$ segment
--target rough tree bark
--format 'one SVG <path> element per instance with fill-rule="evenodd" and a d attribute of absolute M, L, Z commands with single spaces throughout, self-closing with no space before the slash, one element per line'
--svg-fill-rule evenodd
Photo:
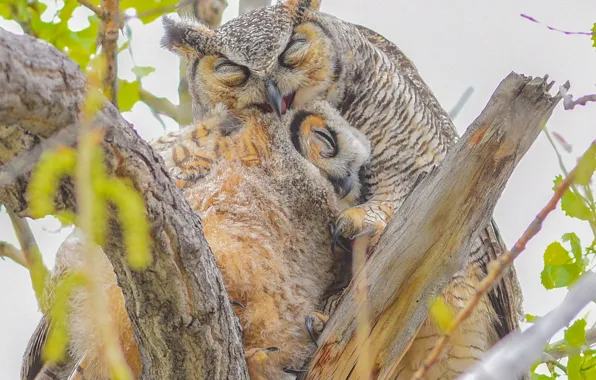
<path fill-rule="evenodd" d="M 129 178 L 144 198 L 151 229 L 153 263 L 145 272 L 133 272 L 127 267 L 123 254 L 123 243 L 116 223 L 111 223 L 108 242 L 103 248 L 114 268 L 125 296 L 127 310 L 132 320 L 135 338 L 139 344 L 143 363 L 143 379 L 248 379 L 238 321 L 229 303 L 224 284 L 203 234 L 199 217 L 189 206 L 164 169 L 163 162 L 107 100 L 94 121 L 94 127 L 103 129 L 106 137 L 102 143 L 111 174 Z M 12 165 L 4 165 L 18 154 L 28 150 L 58 132 L 67 140 L 74 141 L 81 116 L 82 103 L 85 97 L 85 77 L 76 64 L 50 45 L 28 36 L 17 36 L 0 29 L 0 148 L 0 179 L 11 175 Z M 27 215 L 26 190 L 29 176 L 26 171 L 17 181 L 0 189 L 0 202 L 23 217 Z M 72 182 L 63 180 L 56 198 L 58 207 L 72 210 L 76 207 Z"/>
<path fill-rule="evenodd" d="M 426 317 L 431 300 L 438 295 L 453 274 L 463 266 L 471 245 L 491 219 L 494 207 L 512 171 L 536 138 L 561 97 L 547 94 L 550 87 L 545 78 L 529 78 L 512 73 L 502 81 L 484 110 L 468 129 L 440 166 L 422 181 L 400 209 L 385 231 L 375 252 L 364 268 L 367 280 L 370 335 L 366 337 L 368 358 L 372 361 L 373 378 L 393 378 L 396 365 L 405 353 L 418 328 Z M 322 343 L 312 363 L 307 379 L 359 379 L 359 372 L 354 369 L 363 352 L 355 333 L 357 326 L 357 311 L 354 284 L 352 282 L 347 293 L 319 339 Z"/>
<path fill-rule="evenodd" d="M 437 294 L 463 261 L 471 241 L 486 223 L 509 175 L 537 135 L 559 99 L 549 97 L 545 80 L 525 78 L 512 73 L 500 86 L 484 111 L 452 151 L 441 167 L 419 185 L 418 196 L 407 201 L 381 240 L 378 251 L 366 265 L 371 306 L 372 330 L 368 338 L 378 376 L 389 373 L 388 365 L 400 358 L 417 327 L 425 316 L 430 297 Z M 105 130 L 104 147 L 112 174 L 129 178 L 144 197 L 152 230 L 154 262 L 148 270 L 138 273 L 129 271 L 122 255 L 122 244 L 117 226 L 113 225 L 104 250 L 114 267 L 124 294 L 143 362 L 143 379 L 240 379 L 247 378 L 238 324 L 228 301 L 223 283 L 202 233 L 200 221 L 166 174 L 161 160 L 107 101 L 93 124 Z M 14 175 L 13 158 L 59 133 L 66 142 L 74 141 L 85 91 L 84 76 L 73 62 L 48 44 L 27 36 L 16 36 L 0 28 L 0 185 Z M 310 378 L 347 378 L 343 371 L 352 369 L 360 352 L 354 344 L 355 313 L 353 289 L 351 289 L 322 336 L 324 344 L 317 353 Z M 16 181 L 0 189 L 0 201 L 23 216 L 27 214 L 26 188 L 29 174 L 25 172 Z M 63 181 L 56 199 L 59 207 L 75 209 L 73 183 Z"/>

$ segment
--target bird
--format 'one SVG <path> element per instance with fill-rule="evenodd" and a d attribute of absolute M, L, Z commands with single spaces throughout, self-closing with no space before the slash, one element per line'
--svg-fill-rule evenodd
<path fill-rule="evenodd" d="M 314 348 L 303 322 L 305 315 L 317 309 L 324 292 L 337 278 L 341 262 L 330 249 L 331 233 L 327 227 L 342 207 L 350 207 L 359 197 L 359 172 L 370 156 L 370 146 L 363 134 L 347 124 L 335 109 L 324 101 L 318 100 L 285 114 L 283 118 L 249 110 L 240 116 L 231 114 L 223 107 L 215 107 L 205 120 L 157 139 L 151 144 L 163 158 L 166 167 L 182 190 L 191 207 L 200 214 L 206 239 L 216 259 L 231 300 L 242 307 L 236 308 L 243 330 L 243 341 L 250 377 L 254 380 L 295 378 L 291 370 L 301 367 Z M 81 290 L 74 293 L 70 321 L 70 339 L 68 363 L 44 366 L 40 354 L 49 324 L 47 317 L 43 317 L 25 353 L 21 374 L 23 379 L 34 379 L 38 374 L 47 375 L 47 379 L 109 379 L 108 368 L 100 353 L 101 337 L 97 336 L 90 304 Z M 98 276 L 108 294 L 111 315 L 127 362 L 137 378 L 140 374 L 141 364 L 138 349 L 134 341 L 122 294 L 110 263 L 98 246 L 94 246 L 102 258 Z M 82 266 L 80 233 L 76 230 L 59 248 L 52 281 Z M 194 163 L 209 160 L 209 167 L 201 166 L 201 175 L 197 177 Z"/>
<path fill-rule="evenodd" d="M 248 108 L 281 115 L 315 99 L 324 99 L 334 106 L 349 124 L 364 133 L 371 143 L 371 158 L 363 173 L 361 197 L 357 205 L 344 209 L 335 221 L 333 240 L 343 237 L 350 239 L 364 235 L 369 236 L 369 252 L 373 252 L 380 236 L 391 218 L 424 177 L 438 166 L 459 138 L 454 125 L 410 59 L 394 44 L 372 30 L 342 20 L 320 11 L 321 0 L 284 0 L 272 6 L 255 9 L 228 22 L 214 30 L 195 20 L 176 21 L 166 17 L 162 18 L 165 32 L 161 42 L 163 47 L 185 58 L 188 63 L 189 90 L 192 96 L 194 118 L 222 103 L 234 114 Z M 487 308 L 475 310 L 475 320 L 500 338 L 519 329 L 519 321 L 522 316 L 522 296 L 515 270 L 511 269 L 488 294 Z M 453 276 L 452 284 L 486 276 L 488 263 L 507 251 L 492 220 L 474 243 L 464 267 Z M 472 347 L 476 336 L 471 333 L 462 337 Z M 453 297 L 447 297 L 454 309 L 459 308 Z M 479 354 L 470 351 L 474 361 L 479 359 Z M 445 292 L 455 291 L 453 287 L 446 286 Z"/>

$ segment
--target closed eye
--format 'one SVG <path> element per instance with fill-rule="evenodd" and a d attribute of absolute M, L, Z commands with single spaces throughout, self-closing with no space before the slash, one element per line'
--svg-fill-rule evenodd
<path fill-rule="evenodd" d="M 250 73 L 248 69 L 244 66 L 239 65 L 225 58 L 220 58 L 215 62 L 214 67 L 215 74 L 218 76 L 221 81 L 230 86 L 239 86 L 245 83 L 248 78 Z"/>
<path fill-rule="evenodd" d="M 327 149 L 321 151 L 321 155 L 328 158 L 333 157 L 337 155 L 338 151 L 337 141 L 334 135 L 333 135 L 327 130 L 317 128 L 313 129 L 314 134 L 319 137 L 319 139 L 323 141 L 327 148 Z"/>
<path fill-rule="evenodd" d="M 298 65 L 305 57 L 305 48 L 307 43 L 306 39 L 302 37 L 298 37 L 291 40 L 284 51 L 280 56 L 279 60 L 281 65 L 286 67 L 290 67 Z"/>

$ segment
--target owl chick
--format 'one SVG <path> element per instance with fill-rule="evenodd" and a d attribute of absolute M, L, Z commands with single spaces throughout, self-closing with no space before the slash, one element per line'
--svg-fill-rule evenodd
<path fill-rule="evenodd" d="M 171 171 L 182 178 L 186 199 L 201 214 L 205 236 L 215 256 L 226 284 L 230 298 L 245 305 L 238 313 L 243 329 L 243 340 L 250 374 L 253 379 L 282 379 L 290 376 L 282 369 L 300 367 L 312 348 L 303 321 L 305 315 L 315 310 L 325 290 L 336 278 L 337 260 L 329 249 L 330 235 L 327 226 L 337 213 L 338 198 L 358 199 L 357 172 L 369 157 L 370 149 L 364 136 L 347 125 L 334 109 L 323 102 L 315 102 L 302 110 L 287 114 L 281 121 L 272 115 L 248 113 L 231 121 L 224 109 L 219 109 L 205 122 L 172 134 L 155 142 L 156 147 L 166 159 Z M 100 349 L 101 341 L 89 315 L 92 309 L 82 293 L 76 293 L 73 298 L 69 363 L 60 367 L 41 367 L 40 351 L 49 325 L 44 316 L 25 354 L 22 372 L 22 379 L 33 379 L 39 374 L 48 378 L 66 379 L 70 374 L 81 379 L 104 379 L 109 377 Z M 99 275 L 109 296 L 111 312 L 127 362 L 137 377 L 141 369 L 140 360 L 121 292 L 109 261 L 100 250 L 103 260 Z M 74 233 L 63 244 L 58 253 L 54 278 L 81 264 L 81 247 Z M 205 157 L 214 158 L 200 180 L 196 177 L 191 184 L 183 171 L 175 164 L 201 161 Z M 206 132 L 212 141 L 199 139 Z M 180 152 L 188 152 L 187 161 Z"/>

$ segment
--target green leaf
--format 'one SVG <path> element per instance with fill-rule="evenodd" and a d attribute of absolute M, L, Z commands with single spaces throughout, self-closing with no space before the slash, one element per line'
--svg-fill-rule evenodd
<path fill-rule="evenodd" d="M 169 12 L 174 9 L 178 2 L 178 0 L 122 0 L 120 4 L 120 9 L 124 11 L 129 8 L 134 8 L 141 21 L 145 24 L 149 23 L 160 17 L 162 15 Z"/>
<path fill-rule="evenodd" d="M 132 68 L 132 72 L 136 75 L 138 79 L 142 78 L 146 76 L 155 71 L 155 68 L 147 66 L 136 66 Z"/>
<path fill-rule="evenodd" d="M 541 317 L 538 316 L 529 314 L 525 314 L 525 318 L 526 322 L 531 323 L 533 323 Z"/>
<path fill-rule="evenodd" d="M 12 18 L 11 15 L 9 6 L 6 4 L 0 4 L 0 17 L 1 17 L 8 20 Z"/>
<path fill-rule="evenodd" d="M 574 322 L 569 328 L 565 330 L 564 337 L 568 345 L 572 347 L 580 347 L 586 343 L 586 333 L 585 329 L 587 324 L 586 320 L 580 319 Z"/>
<path fill-rule="evenodd" d="M 585 155 L 581 157 L 579 161 L 575 170 L 575 183 L 580 185 L 587 186 L 590 184 L 590 180 L 593 174 L 596 169 L 596 156 L 592 150 L 589 150 Z"/>
<path fill-rule="evenodd" d="M 558 242 L 552 242 L 546 249 L 543 257 L 545 266 L 559 266 L 567 264 L 572 261 L 567 250 Z"/>
<path fill-rule="evenodd" d="M 569 188 L 563 195 L 561 201 L 561 208 L 567 216 L 573 217 L 582 220 L 586 220 L 588 221 L 593 219 L 592 211 L 587 207 L 581 199 L 577 197 L 575 193 Z M 557 176 L 554 181 L 553 191 L 562 180 L 562 176 Z"/>
<path fill-rule="evenodd" d="M 580 265 L 575 263 L 558 266 L 545 266 L 541 274 L 541 282 L 546 289 L 551 289 L 569 286 L 577 280 L 582 272 Z"/>
<path fill-rule="evenodd" d="M 581 373 L 580 375 L 582 359 L 579 355 L 574 355 L 569 358 L 567 366 L 567 371 L 568 379 L 571 380 L 582 380 Z"/>
<path fill-rule="evenodd" d="M 591 39 L 593 43 L 593 45 L 592 46 L 596 48 L 596 23 L 594 23 L 592 30 L 592 34 Z"/>
<path fill-rule="evenodd" d="M 140 86 L 138 81 L 130 82 L 125 80 L 119 79 L 118 101 L 118 105 L 121 112 L 125 112 L 129 111 L 140 98 L 139 92 Z"/>
<path fill-rule="evenodd" d="M 571 250 L 575 259 L 576 263 L 581 263 L 583 258 L 582 257 L 582 253 L 581 242 L 578 236 L 574 233 L 565 233 L 562 237 L 562 241 L 565 242 L 569 242 L 571 246 Z"/>

